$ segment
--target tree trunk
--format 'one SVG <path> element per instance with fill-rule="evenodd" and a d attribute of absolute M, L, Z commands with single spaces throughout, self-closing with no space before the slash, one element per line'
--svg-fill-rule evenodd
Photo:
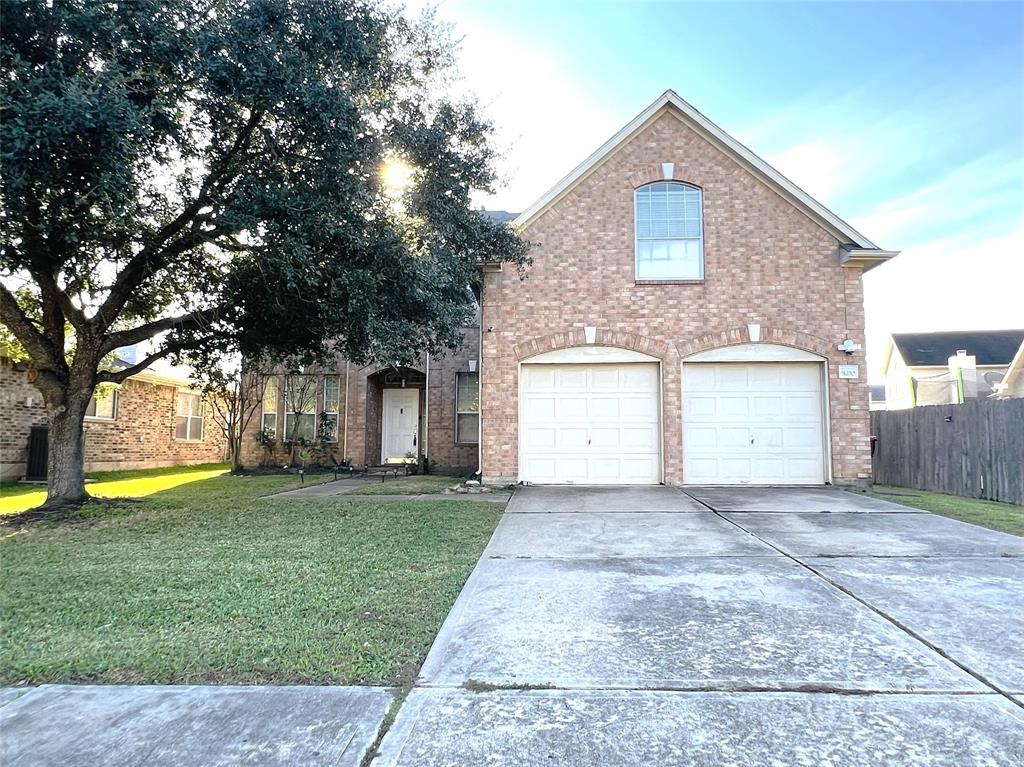
<path fill-rule="evenodd" d="M 67 394 L 64 405 L 50 408 L 48 444 L 48 493 L 45 507 L 55 507 L 80 503 L 87 499 L 84 480 L 84 416 L 92 391 Z"/>
<path fill-rule="evenodd" d="M 241 437 L 237 435 L 232 434 L 228 441 L 232 474 L 240 474 L 243 469 L 241 454 Z"/>

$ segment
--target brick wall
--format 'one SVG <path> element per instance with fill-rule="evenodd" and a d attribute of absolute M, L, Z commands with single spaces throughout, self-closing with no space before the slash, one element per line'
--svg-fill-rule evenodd
<path fill-rule="evenodd" d="M 862 482 L 870 477 L 868 397 L 862 351 L 850 356 L 836 350 L 836 344 L 848 336 L 864 344 L 864 321 L 860 270 L 839 267 L 839 241 L 670 112 L 664 112 L 522 232 L 534 245 L 532 267 L 525 282 L 511 269 L 485 275 L 482 314 L 483 335 L 482 384 L 483 473 L 486 479 L 506 481 L 517 479 L 518 361 L 541 351 L 583 344 L 583 327 L 598 327 L 597 343 L 632 348 L 662 360 L 663 389 L 664 475 L 668 484 L 682 483 L 682 356 L 705 349 L 747 342 L 747 323 L 762 325 L 762 341 L 805 348 L 828 358 L 832 470 L 836 482 Z M 674 162 L 674 178 L 703 188 L 705 280 L 689 284 L 636 284 L 634 267 L 634 188 L 663 178 L 661 163 Z M 838 380 L 837 365 L 860 364 L 862 373 L 858 381 Z"/>
<path fill-rule="evenodd" d="M 205 408 L 204 437 L 200 443 L 175 440 L 175 405 L 176 387 L 129 378 L 118 392 L 117 412 L 115 421 L 85 420 L 85 471 L 96 471 L 151 468 L 219 462 L 226 458 L 223 435 L 212 418 L 209 405 Z M 29 431 L 32 425 L 47 424 L 47 416 L 41 393 L 27 381 L 26 374 L 4 361 L 0 363 L 0 475 L 6 480 L 20 478 L 24 475 Z"/>
<path fill-rule="evenodd" d="M 421 410 L 420 433 L 422 439 L 424 422 L 427 428 L 427 453 L 432 466 L 441 471 L 475 471 L 478 466 L 478 446 L 474 444 L 456 444 L 454 439 L 455 409 L 455 373 L 469 371 L 469 360 L 479 358 L 479 327 L 470 327 L 463 330 L 464 342 L 459 350 L 431 356 L 429 386 L 416 385 L 428 391 L 421 395 L 420 406 Z M 321 376 L 328 374 L 341 376 L 341 413 L 339 417 L 338 441 L 330 446 L 330 451 L 339 462 L 349 458 L 355 466 L 379 464 L 381 456 L 381 391 L 384 386 L 379 373 L 387 367 L 379 365 L 356 366 L 340 358 L 330 365 L 306 368 L 307 373 Z M 258 410 L 247 428 L 243 444 L 243 457 L 246 464 L 252 466 L 262 463 L 287 463 L 292 460 L 281 442 L 282 429 L 278 428 L 278 440 L 272 451 L 259 446 L 256 436 L 261 427 L 261 414 Z M 323 379 L 318 381 L 317 412 L 323 408 Z M 414 368 L 421 373 L 426 373 L 427 360 L 423 357 Z M 279 423 L 283 424 L 283 402 L 279 402 Z M 346 411 L 346 375 L 348 404 Z"/>

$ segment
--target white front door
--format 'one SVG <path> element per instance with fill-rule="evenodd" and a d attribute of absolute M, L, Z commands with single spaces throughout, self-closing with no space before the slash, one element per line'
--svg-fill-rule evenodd
<path fill-rule="evenodd" d="M 655 363 L 630 363 L 626 364 L 522 364 L 521 369 L 520 396 L 520 455 L 519 478 L 524 481 L 545 484 L 658 484 L 661 480 L 659 365 Z"/>
<path fill-rule="evenodd" d="M 799 362 L 757 362 L 753 363 L 683 363 L 683 434 L 684 482 L 690 484 L 822 484 L 825 480 L 823 417 L 822 364 Z"/>
<path fill-rule="evenodd" d="M 418 437 L 420 390 L 415 388 L 401 389 L 385 388 L 383 393 L 382 438 L 382 463 L 403 461 L 408 453 L 418 454 Z"/>

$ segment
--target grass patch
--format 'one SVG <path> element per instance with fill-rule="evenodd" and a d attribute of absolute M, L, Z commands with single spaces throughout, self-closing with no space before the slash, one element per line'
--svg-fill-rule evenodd
<path fill-rule="evenodd" d="M 457 477 L 437 475 L 417 475 L 413 476 L 391 479 L 361 487 L 349 492 L 345 495 L 415 495 L 429 493 L 439 493 L 460 483 L 462 478 Z"/>
<path fill-rule="evenodd" d="M 1010 504 L 962 497 L 927 491 L 900 487 L 875 485 L 869 494 L 882 499 L 933 512 L 937 514 L 1002 532 L 1024 536 L 1024 507 Z"/>
<path fill-rule="evenodd" d="M 206 480 L 225 473 L 228 468 L 223 464 L 209 464 L 187 467 L 171 467 L 156 469 L 98 472 L 87 474 L 88 478 L 96 480 L 87 485 L 87 493 L 98 498 L 144 497 L 191 482 Z M 0 486 L 0 516 L 15 514 L 40 505 L 46 500 L 46 486 L 42 484 L 7 483 Z"/>
<path fill-rule="evenodd" d="M 112 513 L 104 503 L 83 506 L 84 522 L 35 525 L 0 539 L 0 684 L 63 682 L 138 683 L 218 683 L 403 684 L 413 677 L 501 514 L 492 504 L 468 504 L 464 501 L 412 502 L 337 499 L 276 501 L 260 497 L 300 486 L 295 476 L 219 476 L 176 485 Z"/>

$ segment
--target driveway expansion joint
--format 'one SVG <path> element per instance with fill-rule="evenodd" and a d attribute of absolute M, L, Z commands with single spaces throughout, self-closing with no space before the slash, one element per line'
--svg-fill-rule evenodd
<path fill-rule="evenodd" d="M 1008 691 L 1003 689 L 946 651 L 883 610 L 826 575 L 801 559 L 746 528 L 737 521 L 692 495 L 690 497 L 706 506 L 717 515 L 810 572 L 827 584 L 853 599 L 951 663 L 1015 705 L 1024 709 L 1024 703 Z"/>

